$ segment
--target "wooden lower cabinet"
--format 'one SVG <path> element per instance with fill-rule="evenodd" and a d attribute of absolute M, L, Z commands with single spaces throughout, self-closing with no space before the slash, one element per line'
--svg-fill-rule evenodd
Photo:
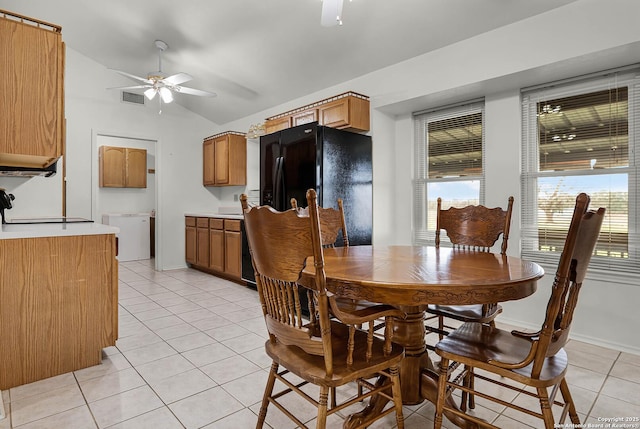
<path fill-rule="evenodd" d="M 242 249 L 241 220 L 207 217 L 185 216 L 185 261 L 194 268 L 233 280 L 241 281 L 242 273 Z"/>
<path fill-rule="evenodd" d="M 210 219 L 209 240 L 210 253 L 209 268 L 216 271 L 221 272 L 225 272 L 225 244 L 224 219 Z"/>
<path fill-rule="evenodd" d="M 225 229 L 224 233 L 225 243 L 225 272 L 231 276 L 238 278 L 241 278 L 242 272 L 242 263 L 241 259 L 242 255 L 242 241 L 240 227 L 240 220 L 231 220 L 225 219 Z"/>
<path fill-rule="evenodd" d="M 196 222 L 196 217 L 185 217 L 185 224 L 186 228 L 185 233 L 185 258 L 187 263 L 192 264 L 196 264 L 197 245 Z"/>
<path fill-rule="evenodd" d="M 196 240 L 197 244 L 196 251 L 196 264 L 201 266 L 208 267 L 209 265 L 210 252 L 209 239 L 209 218 L 200 218 L 200 217 L 196 219 Z"/>
<path fill-rule="evenodd" d="M 4 390 L 61 374 L 100 364 L 102 359 L 102 348 L 115 345 L 118 334 L 118 271 L 115 234 L 86 235 L 9 239 L 0 239 L 0 350 L 2 354 L 0 369 L 0 390 Z"/>

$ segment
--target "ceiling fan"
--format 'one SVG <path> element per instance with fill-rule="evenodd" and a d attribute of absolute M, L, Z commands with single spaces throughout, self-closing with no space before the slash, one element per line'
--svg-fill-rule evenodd
<path fill-rule="evenodd" d="M 213 97 L 217 95 L 215 93 L 187 87 L 180 85 L 193 79 L 193 77 L 186 73 L 178 73 L 167 77 L 162 71 L 162 54 L 168 47 L 167 43 L 161 40 L 155 40 L 155 45 L 158 50 L 158 71 L 149 73 L 146 78 L 137 76 L 120 70 L 110 69 L 122 75 L 143 84 L 138 85 L 112 88 L 108 89 L 146 89 L 143 94 L 151 101 L 158 93 L 160 102 L 169 103 L 173 101 L 173 92 L 198 96 Z"/>

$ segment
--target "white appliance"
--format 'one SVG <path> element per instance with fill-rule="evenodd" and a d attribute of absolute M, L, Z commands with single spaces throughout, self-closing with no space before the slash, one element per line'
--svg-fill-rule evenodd
<path fill-rule="evenodd" d="M 119 214 L 104 214 L 102 220 L 103 224 L 114 226 L 119 228 L 120 232 L 116 235 L 118 239 L 118 254 L 117 258 L 120 262 L 150 259 L 150 213 L 121 213 Z"/>

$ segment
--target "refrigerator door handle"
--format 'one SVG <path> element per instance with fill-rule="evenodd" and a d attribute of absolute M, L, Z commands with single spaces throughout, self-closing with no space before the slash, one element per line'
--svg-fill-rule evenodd
<path fill-rule="evenodd" d="M 282 197 L 283 179 L 283 157 L 280 156 L 276 158 L 275 172 L 274 173 L 275 177 L 273 182 L 274 184 L 274 198 L 273 202 L 275 210 L 283 211 L 284 209 L 282 202 L 283 196 Z"/>

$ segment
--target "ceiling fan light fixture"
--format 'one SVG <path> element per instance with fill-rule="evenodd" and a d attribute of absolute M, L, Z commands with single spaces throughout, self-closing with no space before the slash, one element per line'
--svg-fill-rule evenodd
<path fill-rule="evenodd" d="M 156 93 L 157 92 L 155 88 L 150 88 L 146 90 L 145 89 L 144 94 L 147 98 L 147 99 L 151 100 L 155 97 Z"/>
<path fill-rule="evenodd" d="M 161 87 L 158 91 L 160 92 L 160 96 L 161 96 L 164 103 L 170 103 L 173 101 L 173 97 L 172 93 L 169 89 L 165 87 Z"/>

